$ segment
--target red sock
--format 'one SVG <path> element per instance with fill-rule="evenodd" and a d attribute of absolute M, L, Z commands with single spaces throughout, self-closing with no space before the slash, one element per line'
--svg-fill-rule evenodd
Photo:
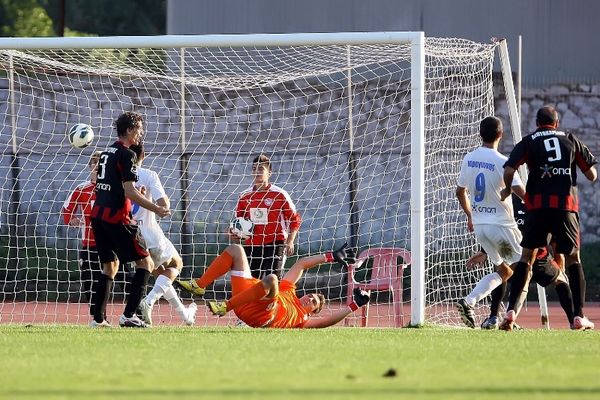
<path fill-rule="evenodd" d="M 196 282 L 200 288 L 205 288 L 214 282 L 215 280 L 224 275 L 230 270 L 233 264 L 233 259 L 231 255 L 225 251 L 222 253 L 213 260 L 202 276 L 198 280 L 197 278 Z"/>
<path fill-rule="evenodd" d="M 238 306 L 262 299 L 268 292 L 264 287 L 261 281 L 260 281 L 255 284 L 247 289 L 236 295 L 230 298 L 226 303 L 228 312 Z"/>

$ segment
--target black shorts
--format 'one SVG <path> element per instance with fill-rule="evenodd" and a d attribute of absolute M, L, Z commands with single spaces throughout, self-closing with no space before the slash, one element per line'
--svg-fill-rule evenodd
<path fill-rule="evenodd" d="M 524 225 L 522 230 L 523 236 L 521 244 L 523 248 L 532 249 L 544 247 L 548 244 L 548 240 L 551 234 L 556 245 L 556 252 L 567 255 L 573 254 L 574 251 L 579 248 L 579 218 L 578 213 L 555 209 L 541 209 L 527 212 Z"/>
<path fill-rule="evenodd" d="M 285 258 L 284 254 L 285 248 L 285 243 L 282 241 L 278 241 L 273 243 L 261 245 L 250 245 L 244 246 L 244 249 L 248 258 L 251 273 L 254 278 L 260 279 L 269 274 L 276 274 L 281 280 Z"/>
<path fill-rule="evenodd" d="M 532 267 L 532 280 L 541 286 L 545 287 L 551 284 L 559 277 L 560 271 L 558 267 L 550 257 L 544 257 L 540 259 L 536 259 Z"/>
<path fill-rule="evenodd" d="M 125 263 L 142 259 L 149 255 L 145 242 L 139 230 L 137 225 L 113 224 L 97 219 L 92 219 L 91 223 L 96 242 L 96 246 L 101 263 L 106 263 L 114 261 L 118 259 L 121 263 Z"/>

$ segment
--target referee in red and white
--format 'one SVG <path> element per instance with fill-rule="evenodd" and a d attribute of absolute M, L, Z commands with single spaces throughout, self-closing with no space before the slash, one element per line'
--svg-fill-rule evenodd
<path fill-rule="evenodd" d="M 252 221 L 254 225 L 253 235 L 243 243 L 245 251 L 248 257 L 252 276 L 259 279 L 269 274 L 275 274 L 281 279 L 286 257 L 295 254 L 295 242 L 302 220 L 288 192 L 269 182 L 272 172 L 272 165 L 268 156 L 261 154 L 253 159 L 252 168 L 253 186 L 241 194 L 236 207 L 236 217 L 243 217 Z"/>

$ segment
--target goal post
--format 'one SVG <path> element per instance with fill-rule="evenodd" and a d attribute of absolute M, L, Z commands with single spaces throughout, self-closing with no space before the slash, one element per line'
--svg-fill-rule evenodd
<path fill-rule="evenodd" d="M 250 185 L 250 159 L 260 153 L 270 154 L 274 165 L 273 183 L 289 191 L 303 219 L 297 246 L 299 256 L 327 251 L 351 239 L 360 251 L 380 247 L 401 247 L 411 251 L 411 266 L 402 282 L 405 298 L 382 293 L 374 298 L 369 317 L 369 326 L 394 326 L 398 303 L 410 302 L 410 325 L 459 323 L 453 305 L 486 271 L 465 272 L 464 262 L 476 244 L 467 232 L 454 193 L 461 156 L 478 144 L 477 127 L 483 117 L 493 114 L 492 67 L 496 44 L 481 44 L 466 40 L 425 38 L 423 32 L 335 33 L 82 38 L 0 38 L 0 141 L 9 144 L 0 160 L 0 169 L 16 171 L 2 180 L 2 240 L 10 252 L 0 254 L 0 306 L 4 322 L 86 322 L 88 317 L 77 265 L 78 233 L 61 222 L 60 209 L 69 191 L 88 177 L 87 162 L 92 150 L 101 150 L 117 139 L 110 125 L 121 111 L 139 111 L 146 118 L 146 166 L 159 174 L 173 205 L 173 216 L 160 221 L 162 228 L 184 257 L 183 278 L 196 277 L 229 241 L 224 233 L 240 192 Z M 297 287 L 301 292 L 320 291 L 328 298 L 330 310 L 344 305 L 348 274 L 337 266 L 324 265 L 307 274 Z M 70 148 L 64 131 L 77 121 L 91 124 L 97 137 L 89 149 Z M 225 298 L 229 289 L 225 280 L 219 280 L 207 297 Z M 356 280 L 369 281 L 374 272 L 367 262 L 356 273 Z M 157 313 L 164 313 L 163 320 L 177 322 L 165 304 L 158 305 Z M 197 325 L 224 323 L 203 315 Z M 354 175 L 356 190 L 353 200 L 348 193 Z"/>

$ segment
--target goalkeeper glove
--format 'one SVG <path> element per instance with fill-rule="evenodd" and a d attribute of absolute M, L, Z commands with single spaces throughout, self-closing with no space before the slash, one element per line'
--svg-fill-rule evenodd
<path fill-rule="evenodd" d="M 330 253 L 325 254 L 327 262 L 331 262 L 336 261 L 342 265 L 347 268 L 349 264 L 354 264 L 356 261 L 356 254 L 353 248 L 347 248 L 349 243 L 344 243 L 344 245 L 338 249 Z"/>
<path fill-rule="evenodd" d="M 368 291 L 362 290 L 359 288 L 354 288 L 353 291 L 353 301 L 349 306 L 349 307 L 351 311 L 355 311 L 359 308 L 367 304 L 370 300 L 370 292 Z"/>

